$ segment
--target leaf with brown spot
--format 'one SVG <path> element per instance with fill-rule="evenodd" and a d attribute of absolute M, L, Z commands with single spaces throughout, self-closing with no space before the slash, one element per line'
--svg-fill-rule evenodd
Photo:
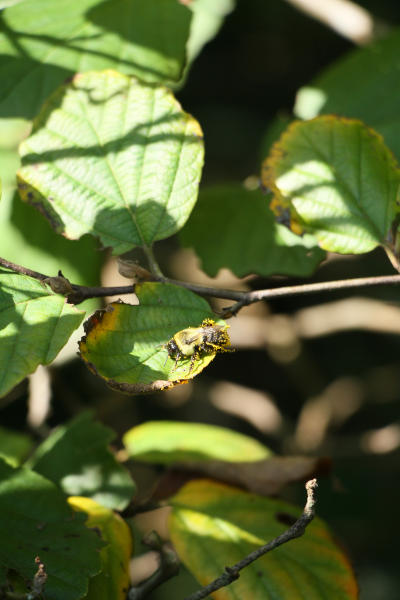
<path fill-rule="evenodd" d="M 139 305 L 132 305 L 120 302 L 113 302 L 106 310 L 95 313 L 85 324 L 86 335 L 79 342 L 80 354 L 90 370 L 104 379 L 112 388 L 129 394 L 151 392 L 169 388 L 187 381 L 200 373 L 215 357 L 215 353 L 201 354 L 191 367 L 191 357 L 184 357 L 175 364 L 175 360 L 168 355 L 165 345 L 177 332 L 188 327 L 199 326 L 205 318 L 213 318 L 223 325 L 213 313 L 205 300 L 192 292 L 181 287 L 153 282 L 136 283 L 135 291 L 139 300 Z"/>

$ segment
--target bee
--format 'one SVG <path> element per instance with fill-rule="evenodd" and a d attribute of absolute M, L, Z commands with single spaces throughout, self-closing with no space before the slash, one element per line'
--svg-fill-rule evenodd
<path fill-rule="evenodd" d="M 193 371 L 195 361 L 199 359 L 202 354 L 211 354 L 219 352 L 231 352 L 235 351 L 230 347 L 230 339 L 226 330 L 229 326 L 227 325 L 221 326 L 217 324 L 211 319 L 204 319 L 199 327 L 189 327 L 178 332 L 162 347 L 168 351 L 168 356 L 175 359 L 174 371 L 177 367 L 179 361 L 190 357 L 191 359 L 187 376 Z"/>

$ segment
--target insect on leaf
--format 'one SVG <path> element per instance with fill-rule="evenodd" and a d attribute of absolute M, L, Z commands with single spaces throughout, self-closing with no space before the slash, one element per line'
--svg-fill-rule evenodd
<path fill-rule="evenodd" d="M 147 282 L 142 284 L 137 284 L 135 290 L 139 300 L 139 306 L 114 301 L 105 311 L 99 311 L 85 323 L 86 336 L 80 341 L 80 355 L 93 372 L 105 379 L 110 386 L 128 393 L 143 393 L 168 388 L 192 378 L 198 374 L 215 358 L 216 352 L 202 353 L 193 363 L 190 355 L 177 361 L 169 356 L 166 345 L 177 333 L 189 327 L 199 327 L 204 320 L 215 318 L 207 302 L 202 298 L 190 291 L 174 285 Z M 223 329 L 225 322 L 216 320 Z"/>

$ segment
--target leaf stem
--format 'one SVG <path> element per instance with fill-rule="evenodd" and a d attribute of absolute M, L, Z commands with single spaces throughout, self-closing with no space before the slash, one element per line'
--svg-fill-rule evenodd
<path fill-rule="evenodd" d="M 155 275 L 161 277 L 163 276 L 160 266 L 159 266 L 154 254 L 153 247 L 151 246 L 143 245 L 142 248 L 145 254 L 148 261 L 151 272 Z"/>
<path fill-rule="evenodd" d="M 316 501 L 314 492 L 317 486 L 317 479 L 313 479 L 306 482 L 307 500 L 302 514 L 289 529 L 266 544 L 256 549 L 231 567 L 225 567 L 225 572 L 209 584 L 185 598 L 184 600 L 201 600 L 217 590 L 230 584 L 239 578 L 241 570 L 249 565 L 262 556 L 289 541 L 303 535 L 307 527 L 313 519 L 315 515 L 315 505 Z"/>
<path fill-rule="evenodd" d="M 259 301 L 268 300 L 281 297 L 290 297 L 298 295 L 329 292 L 348 289 L 366 287 L 373 287 L 385 285 L 400 285 L 400 274 L 368 277 L 320 282 L 256 290 L 248 292 L 211 287 L 172 279 L 146 271 L 140 267 L 141 279 L 149 281 L 172 284 L 186 288 L 202 296 L 221 298 L 236 301 L 233 305 L 223 309 L 222 313 L 224 317 L 230 317 L 236 314 L 243 307 Z M 93 287 L 71 284 L 73 292 L 67 295 L 68 301 L 73 304 L 77 304 L 89 298 L 130 294 L 135 292 L 135 284 L 113 287 Z M 42 281 L 52 279 L 48 276 L 43 274 L 15 264 L 0 257 L 0 264 L 10 270 Z"/>

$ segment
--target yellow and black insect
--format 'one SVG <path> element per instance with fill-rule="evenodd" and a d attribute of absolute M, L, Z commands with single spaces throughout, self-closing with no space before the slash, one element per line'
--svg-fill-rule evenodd
<path fill-rule="evenodd" d="M 175 359 L 174 371 L 176 369 L 179 361 L 190 357 L 191 359 L 187 376 L 193 370 L 195 361 L 199 359 L 202 354 L 211 354 L 219 352 L 230 352 L 234 351 L 230 346 L 230 339 L 227 331 L 228 325 L 219 325 L 210 319 L 204 319 L 199 327 L 189 327 L 178 332 L 162 347 L 168 351 L 168 356 Z"/>

